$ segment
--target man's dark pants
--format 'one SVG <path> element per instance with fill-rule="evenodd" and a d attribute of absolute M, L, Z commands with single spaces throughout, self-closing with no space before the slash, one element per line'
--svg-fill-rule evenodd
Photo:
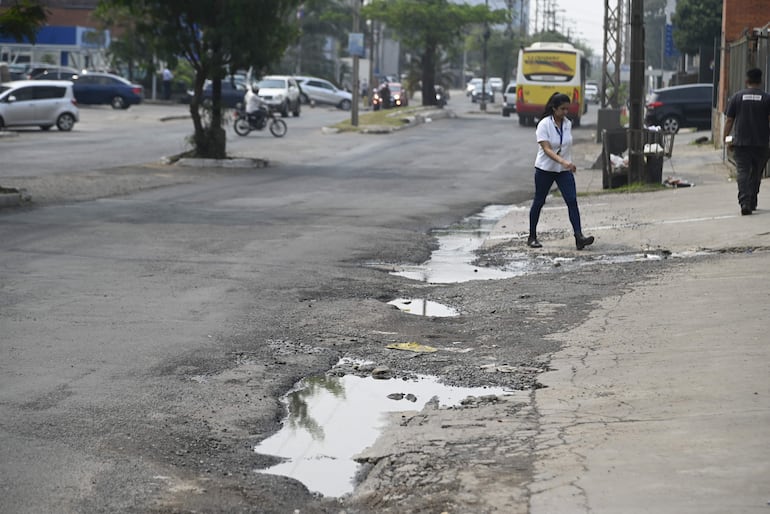
<path fill-rule="evenodd" d="M 734 146 L 733 150 L 737 170 L 738 202 L 742 208 L 746 207 L 752 210 L 756 209 L 757 205 L 757 198 L 759 191 L 763 171 L 770 155 L 770 151 L 767 147 L 747 146 Z"/>

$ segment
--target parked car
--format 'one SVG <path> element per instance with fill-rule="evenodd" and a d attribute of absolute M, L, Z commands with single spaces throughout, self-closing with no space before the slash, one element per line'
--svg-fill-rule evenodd
<path fill-rule="evenodd" d="M 233 109 L 240 103 L 244 103 L 244 97 L 247 90 L 246 82 L 231 80 L 227 78 L 221 81 L 221 98 L 222 106 Z M 212 99 L 212 82 L 206 79 L 202 93 L 201 102 L 205 105 L 211 105 Z M 194 93 L 193 90 L 188 90 L 186 98 L 182 101 L 189 104 Z"/>
<path fill-rule="evenodd" d="M 273 75 L 264 77 L 255 85 L 259 89 L 258 95 L 269 107 L 272 110 L 281 113 L 282 117 L 287 117 L 290 111 L 296 118 L 300 115 L 301 105 L 300 94 L 301 90 L 295 78 L 290 76 Z"/>
<path fill-rule="evenodd" d="M 73 89 L 75 97 L 79 104 L 106 104 L 111 105 L 113 109 L 127 109 L 132 105 L 140 104 L 143 99 L 143 87 L 114 74 L 95 72 L 88 72 L 77 76 L 73 80 Z"/>
<path fill-rule="evenodd" d="M 482 99 L 482 85 L 479 83 L 478 87 L 474 88 L 470 95 L 472 103 L 480 102 Z M 484 96 L 484 100 L 487 102 L 494 103 L 495 99 L 494 91 L 488 82 L 486 85 L 486 93 Z"/>
<path fill-rule="evenodd" d="M 60 131 L 70 131 L 79 120 L 79 113 L 71 82 L 64 81 L 23 80 L 0 84 L 0 128 L 19 126 L 38 126 L 43 130 L 48 130 L 55 124 Z"/>
<path fill-rule="evenodd" d="M 25 64 L 13 63 L 0 62 L 0 82 L 6 82 L 25 79 L 25 70 L 27 69 Z"/>
<path fill-rule="evenodd" d="M 310 104 L 308 103 L 319 104 L 332 105 L 344 110 L 350 110 L 352 103 L 352 93 L 338 88 L 328 81 L 317 77 L 297 76 L 296 78 L 301 90 L 300 97 L 303 103 Z"/>
<path fill-rule="evenodd" d="M 646 105 L 645 124 L 649 126 L 660 126 L 665 133 L 677 133 L 681 127 L 709 128 L 711 124 L 713 89 L 712 84 L 688 84 L 654 90 L 648 97 Z"/>
<path fill-rule="evenodd" d="M 80 71 L 74 68 L 63 66 L 41 66 L 32 68 L 28 72 L 28 78 L 36 80 L 73 80 L 73 78 L 79 75 Z"/>
<path fill-rule="evenodd" d="M 510 117 L 510 114 L 516 112 L 516 108 L 517 86 L 516 82 L 510 82 L 506 87 L 503 93 L 502 98 L 503 101 L 502 106 L 502 117 Z"/>
<path fill-rule="evenodd" d="M 588 103 L 599 103 L 600 101 L 599 86 L 596 84 L 591 82 L 587 82 L 584 91 L 585 101 Z"/>
<path fill-rule="evenodd" d="M 492 88 L 494 92 L 502 92 L 503 88 L 503 82 L 502 78 L 498 77 L 492 77 L 488 79 L 488 83 Z"/>

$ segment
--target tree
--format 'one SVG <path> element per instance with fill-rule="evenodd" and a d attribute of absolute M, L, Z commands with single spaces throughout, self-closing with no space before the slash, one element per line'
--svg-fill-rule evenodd
<path fill-rule="evenodd" d="M 39 28 L 45 23 L 47 16 L 45 9 L 37 3 L 25 0 L 20 2 L 16 2 L 8 8 L 0 12 L 0 36 L 9 36 L 18 41 L 26 39 L 33 43 L 36 41 L 36 35 Z"/>
<path fill-rule="evenodd" d="M 126 8 L 136 23 L 136 30 L 152 36 L 148 39 L 156 46 L 152 49 L 157 55 L 182 58 L 189 62 L 195 72 L 193 87 L 194 94 L 190 107 L 194 128 L 192 140 L 196 157 L 226 158 L 226 145 L 225 132 L 222 126 L 221 81 L 229 71 L 251 67 L 261 73 L 269 64 L 278 60 L 297 33 L 294 22 L 298 0 L 102 0 L 106 5 Z M 212 80 L 212 101 L 210 122 L 201 114 L 201 100 L 206 79 Z"/>
<path fill-rule="evenodd" d="M 675 30 L 673 37 L 677 48 L 683 52 L 694 54 L 699 52 L 701 47 L 713 47 L 715 38 L 721 33 L 722 19 L 722 0 L 678 0 L 672 20 Z"/>
<path fill-rule="evenodd" d="M 675 59 L 665 57 L 664 52 L 665 50 L 664 43 L 666 24 L 666 0 L 645 0 L 644 7 L 645 41 L 645 59 L 647 64 L 659 69 L 672 68 L 675 64 Z"/>
<path fill-rule="evenodd" d="M 382 21 L 394 30 L 403 43 L 419 55 L 422 68 L 422 105 L 434 105 L 436 101 L 434 90 L 436 70 L 442 51 L 461 39 L 463 30 L 475 24 L 486 23 L 502 23 L 507 20 L 508 12 L 504 10 L 491 11 L 484 5 L 455 4 L 447 0 L 375 0 L 363 8 L 362 15 L 368 18 Z"/>

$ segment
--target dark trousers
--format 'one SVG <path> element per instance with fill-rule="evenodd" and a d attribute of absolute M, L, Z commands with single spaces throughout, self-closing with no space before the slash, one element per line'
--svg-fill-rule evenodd
<path fill-rule="evenodd" d="M 171 97 L 171 81 L 163 81 L 163 96 L 165 100 L 169 100 Z"/>
<path fill-rule="evenodd" d="M 757 197 L 759 192 L 763 171 L 770 155 L 770 151 L 767 147 L 741 146 L 733 146 L 734 156 L 737 171 L 738 201 L 741 207 L 747 207 L 753 209 L 757 207 Z"/>
<path fill-rule="evenodd" d="M 575 235 L 582 233 L 579 209 L 578 209 L 576 185 L 573 173 L 568 171 L 558 172 L 560 173 L 544 171 L 535 168 L 535 196 L 530 211 L 530 237 L 536 237 L 538 224 L 541 211 L 546 201 L 546 197 L 555 181 L 568 208 L 569 219 Z"/>

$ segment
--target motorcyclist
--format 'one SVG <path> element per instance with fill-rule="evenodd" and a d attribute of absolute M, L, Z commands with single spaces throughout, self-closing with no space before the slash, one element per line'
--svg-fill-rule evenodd
<path fill-rule="evenodd" d="M 258 96 L 259 88 L 257 87 L 249 87 L 245 95 L 245 109 L 248 116 L 250 124 L 261 129 L 264 125 L 266 115 L 265 110 L 267 104 Z"/>

